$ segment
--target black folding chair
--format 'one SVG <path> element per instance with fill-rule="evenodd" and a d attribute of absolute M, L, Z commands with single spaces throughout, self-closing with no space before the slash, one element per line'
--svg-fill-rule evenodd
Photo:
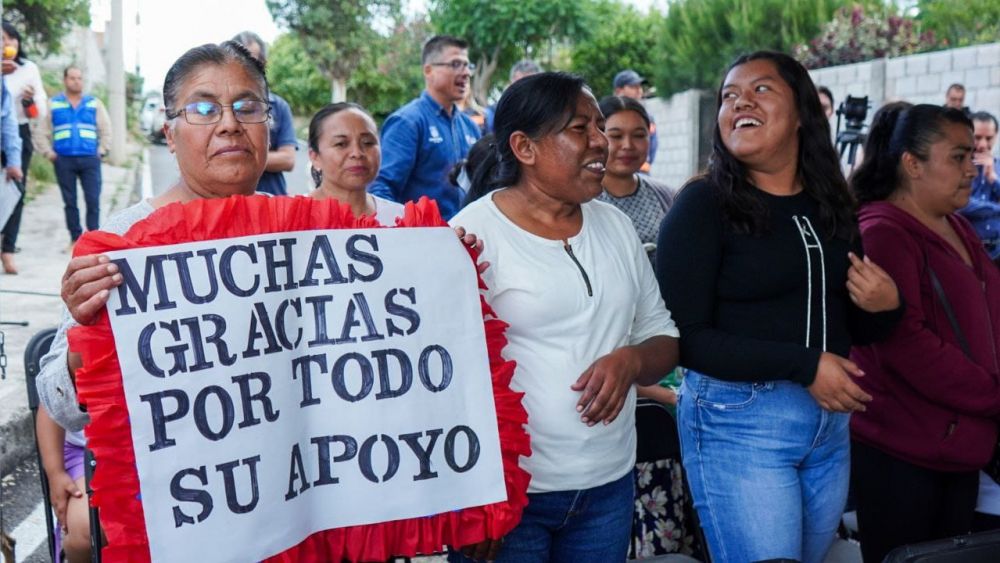
<path fill-rule="evenodd" d="M 56 333 L 56 329 L 48 328 L 37 333 L 30 339 L 27 345 L 24 358 L 25 366 L 25 377 L 29 407 L 32 417 L 32 429 L 34 433 L 39 401 L 36 385 L 36 380 L 40 370 L 40 360 L 49 350 Z M 61 561 L 60 556 L 56 552 L 55 529 L 48 481 L 43 468 L 36 434 L 35 441 L 36 460 L 38 467 L 46 519 L 48 551 L 52 561 Z"/>
<path fill-rule="evenodd" d="M 958 536 L 951 538 L 899 547 L 888 554 L 883 563 L 994 563 L 1000 560 L 1000 530 L 994 530 L 980 533 Z"/>
<path fill-rule="evenodd" d="M 647 398 L 638 398 L 635 412 L 636 420 L 637 442 L 636 452 L 637 462 L 652 462 L 663 459 L 671 459 L 682 461 L 681 445 L 677 423 L 673 413 L 664 405 L 655 400 Z M 690 518 L 691 530 L 700 549 L 700 554 L 706 561 L 710 561 L 707 544 L 697 513 L 692 503 L 692 499 L 685 472 L 681 463 L 684 494 L 688 504 L 686 508 Z M 661 560 L 668 561 L 671 556 L 667 555 Z"/>
<path fill-rule="evenodd" d="M 101 563 L 102 559 L 103 535 L 101 529 L 99 517 L 99 509 L 91 504 L 88 510 L 89 514 L 90 530 L 90 540 L 92 559 L 93 563 Z M 91 485 L 93 476 L 97 463 L 92 451 L 89 448 L 85 450 L 85 476 L 86 490 L 89 499 L 94 494 Z"/>

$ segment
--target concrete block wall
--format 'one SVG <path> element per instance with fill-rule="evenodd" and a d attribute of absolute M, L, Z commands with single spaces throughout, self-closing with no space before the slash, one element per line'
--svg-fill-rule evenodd
<path fill-rule="evenodd" d="M 869 96 L 873 106 L 869 116 L 886 101 L 903 100 L 915 103 L 943 104 L 947 87 L 955 82 L 966 86 L 966 104 L 975 111 L 984 110 L 996 114 L 1000 113 L 1000 42 L 955 49 L 818 69 L 810 72 L 814 83 L 828 87 L 835 96 L 837 105 L 849 94 L 853 96 Z"/>
<path fill-rule="evenodd" d="M 849 94 L 857 97 L 868 96 L 873 106 L 868 113 L 868 120 L 881 105 L 888 101 L 903 99 L 915 103 L 943 104 L 947 87 L 955 82 L 966 86 L 966 104 L 975 111 L 986 110 L 1000 117 L 1000 42 L 948 50 L 818 69 L 810 72 L 814 83 L 829 87 L 838 106 Z M 650 172 L 652 176 L 677 190 L 692 176 L 699 172 L 701 163 L 704 159 L 714 117 L 714 94 L 694 89 L 676 94 L 669 99 L 655 98 L 644 100 L 645 106 L 657 124 L 659 144 L 658 151 Z M 836 115 L 831 121 L 831 128 L 836 128 Z"/>
<path fill-rule="evenodd" d="M 644 105 L 657 125 L 658 149 L 649 173 L 652 177 L 665 183 L 674 190 L 680 189 L 683 185 L 698 169 L 699 157 L 700 126 L 699 121 L 702 92 L 698 90 L 689 90 L 676 94 L 669 99 L 653 98 L 644 100 Z"/>

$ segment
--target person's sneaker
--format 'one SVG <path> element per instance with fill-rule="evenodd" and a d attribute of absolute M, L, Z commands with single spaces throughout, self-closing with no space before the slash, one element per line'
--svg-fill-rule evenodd
<path fill-rule="evenodd" d="M 2 266 L 5 273 L 11 275 L 17 275 L 18 271 L 14 262 L 14 254 L 5 252 L 0 254 L 0 261 L 2 261 Z"/>

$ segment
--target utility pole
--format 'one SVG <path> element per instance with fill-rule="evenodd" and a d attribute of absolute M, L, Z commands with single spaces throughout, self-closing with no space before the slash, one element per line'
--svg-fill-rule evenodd
<path fill-rule="evenodd" d="M 126 108 L 123 27 L 123 0 L 112 0 L 112 15 L 107 27 L 108 39 L 108 77 L 109 111 L 112 124 L 112 141 L 110 159 L 113 164 L 122 165 L 125 161 L 125 153 L 127 129 L 126 124 Z"/>

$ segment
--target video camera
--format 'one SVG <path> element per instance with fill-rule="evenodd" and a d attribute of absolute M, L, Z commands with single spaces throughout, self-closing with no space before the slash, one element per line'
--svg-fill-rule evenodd
<path fill-rule="evenodd" d="M 865 142 L 867 136 L 863 132 L 864 124 L 868 110 L 871 106 L 868 97 L 854 97 L 849 95 L 841 103 L 837 110 L 837 128 L 836 145 L 842 158 L 846 152 L 848 156 L 848 166 L 853 168 L 857 148 Z M 842 115 L 845 121 L 844 131 L 841 131 L 841 119 Z"/>

